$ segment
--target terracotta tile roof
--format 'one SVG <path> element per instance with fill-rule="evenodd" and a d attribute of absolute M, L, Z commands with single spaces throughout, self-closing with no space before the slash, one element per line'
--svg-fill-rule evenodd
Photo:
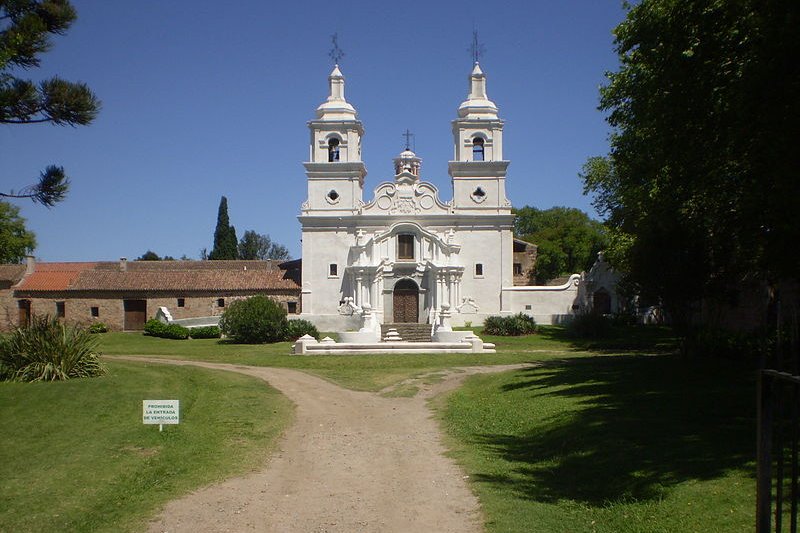
<path fill-rule="evenodd" d="M 180 260 L 170 261 L 137 261 L 129 260 L 126 267 L 128 271 L 139 271 L 200 270 L 273 270 L 278 269 L 282 261 L 240 260 L 228 260 L 184 261 Z M 120 261 L 97 263 L 97 270 L 120 270 Z"/>
<path fill-rule="evenodd" d="M 79 272 L 85 270 L 96 268 L 99 263 L 97 262 L 37 262 L 35 265 L 35 273 L 42 272 Z"/>
<path fill-rule="evenodd" d="M 23 280 L 14 290 L 24 292 L 35 291 L 84 292 L 107 292 L 111 291 L 187 293 L 201 291 L 229 292 L 234 291 L 299 290 L 300 286 L 287 271 L 281 270 L 279 261 L 132 261 L 127 263 L 127 271 L 121 271 L 119 262 L 48 263 L 37 263 L 34 272 Z M 25 266 L 20 264 L 24 273 Z"/>
<path fill-rule="evenodd" d="M 95 267 L 97 263 L 85 262 L 63 263 L 37 263 L 34 272 L 26 277 L 16 288 L 16 290 L 27 291 L 63 291 L 68 289 L 73 281 L 78 278 L 79 274 L 83 271 L 89 270 Z"/>
<path fill-rule="evenodd" d="M 284 279 L 284 272 L 280 270 L 269 271 L 263 270 L 252 270 L 242 271 L 225 269 L 217 270 L 196 270 L 136 271 L 127 272 L 95 270 L 83 272 L 71 286 L 69 290 L 84 291 L 167 291 L 171 292 L 210 291 L 238 291 L 288 289 L 298 289 L 299 285 L 291 279 Z"/>
<path fill-rule="evenodd" d="M 10 282 L 13 284 L 19 281 L 23 276 L 26 270 L 26 265 L 22 264 L 0 264 L 0 281 Z"/>

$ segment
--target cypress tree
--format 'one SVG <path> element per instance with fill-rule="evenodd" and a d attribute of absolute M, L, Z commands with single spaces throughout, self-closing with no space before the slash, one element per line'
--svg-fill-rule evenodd
<path fill-rule="evenodd" d="M 230 226 L 228 213 L 227 198 L 222 195 L 218 211 L 217 223 L 214 235 L 214 246 L 208 258 L 212 260 L 234 260 L 238 258 L 237 240 L 234 226 Z"/>

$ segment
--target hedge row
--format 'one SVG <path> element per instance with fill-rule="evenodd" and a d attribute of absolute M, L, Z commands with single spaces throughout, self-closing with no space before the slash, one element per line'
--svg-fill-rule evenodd
<path fill-rule="evenodd" d="M 156 319 L 152 319 L 147 321 L 144 327 L 144 335 L 172 339 L 182 340 L 190 338 L 196 339 L 219 338 L 221 334 L 219 326 L 207 326 L 192 328 L 191 329 L 177 324 L 166 324 Z"/>
<path fill-rule="evenodd" d="M 490 316 L 485 319 L 483 332 L 488 335 L 501 336 L 516 336 L 536 333 L 536 322 L 532 317 L 523 313 L 519 313 L 515 315 L 502 317 L 500 316 Z"/>

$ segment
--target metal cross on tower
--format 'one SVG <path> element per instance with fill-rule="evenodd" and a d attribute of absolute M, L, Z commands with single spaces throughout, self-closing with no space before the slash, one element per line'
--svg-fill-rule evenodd
<path fill-rule="evenodd" d="M 412 133 L 407 129 L 406 129 L 405 133 L 402 134 L 403 137 L 405 137 L 405 150 L 411 150 L 411 139 L 416 135 Z"/>
<path fill-rule="evenodd" d="M 328 55 L 333 60 L 335 65 L 338 65 L 345 54 L 338 44 L 338 33 L 334 33 L 331 37 L 332 47 Z"/>
<path fill-rule="evenodd" d="M 484 44 L 479 42 L 478 37 L 478 31 L 473 29 L 473 37 L 471 45 L 468 50 L 472 57 L 474 63 L 478 63 L 480 58 L 484 55 L 486 50 Z"/>

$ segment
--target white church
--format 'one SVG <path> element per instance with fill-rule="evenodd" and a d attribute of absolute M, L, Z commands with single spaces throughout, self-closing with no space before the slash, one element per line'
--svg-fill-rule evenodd
<path fill-rule="evenodd" d="M 453 188 L 451 201 L 442 201 L 436 187 L 422 178 L 420 157 L 406 149 L 394 159 L 394 177 L 376 186 L 373 199 L 364 200 L 366 168 L 362 160 L 362 138 L 365 131 L 354 107 L 345 99 L 345 79 L 337 65 L 329 75 L 329 97 L 316 109 L 316 119 L 310 121 L 310 160 L 304 164 L 308 182 L 308 197 L 301 207 L 302 245 L 302 317 L 313 322 L 324 331 L 345 331 L 358 329 L 366 309 L 377 323 L 419 323 L 436 324 L 442 311 L 451 316 L 453 326 L 469 322 L 479 326 L 487 316 L 524 312 L 544 324 L 558 322 L 581 309 L 581 275 L 573 275 L 566 284 L 558 286 L 514 286 L 512 215 L 505 184 L 509 161 L 503 157 L 503 121 L 486 91 L 486 76 L 476 61 L 469 78 L 469 95 L 460 105 L 452 123 L 454 158 L 448 166 Z"/>

